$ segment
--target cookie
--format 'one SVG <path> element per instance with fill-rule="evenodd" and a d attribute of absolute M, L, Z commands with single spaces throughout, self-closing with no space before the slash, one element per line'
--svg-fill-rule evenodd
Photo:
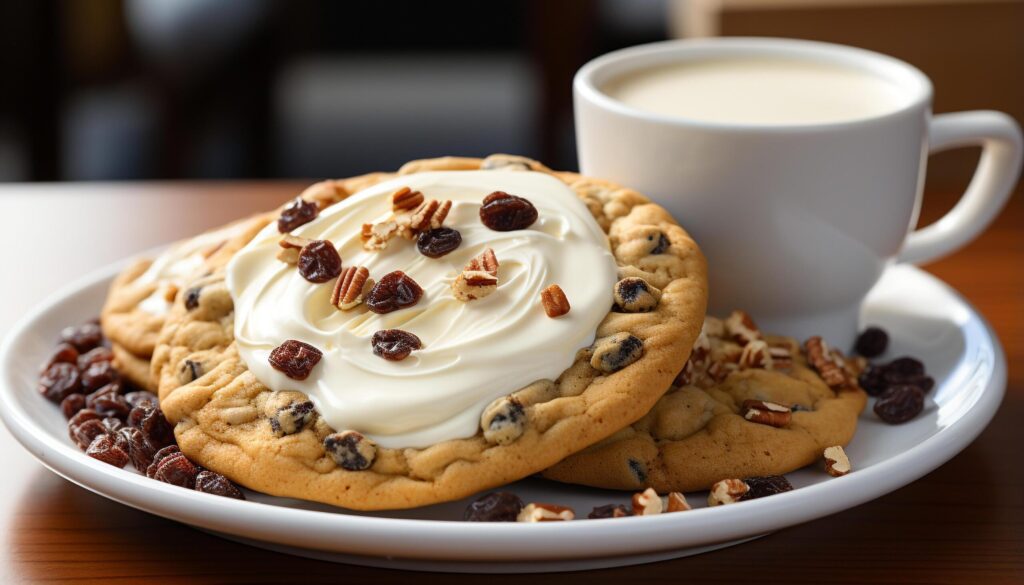
<path fill-rule="evenodd" d="M 670 385 L 699 333 L 706 302 L 706 266 L 697 245 L 666 211 L 631 189 L 570 173 L 555 173 L 521 156 L 493 155 L 487 159 L 445 158 L 408 163 L 395 178 L 367 180 L 366 188 L 284 239 L 266 228 L 221 271 L 188 284 L 198 302 L 188 308 L 179 296 L 161 333 L 153 360 L 163 410 L 174 426 L 179 445 L 190 459 L 256 491 L 364 510 L 408 508 L 456 499 L 536 473 L 641 418 Z M 642 279 L 658 302 L 617 307 L 614 287 L 623 278 Z M 556 284 L 561 292 L 557 311 L 546 311 L 540 293 Z"/>
<path fill-rule="evenodd" d="M 212 272 L 224 266 L 234 254 L 265 226 L 278 218 L 280 210 L 236 221 L 173 245 L 155 259 L 139 259 L 128 266 L 112 283 L 101 314 L 102 329 L 114 348 L 117 367 L 136 385 L 154 390 L 156 385 L 150 374 L 150 359 L 167 313 L 187 281 L 201 274 Z M 376 180 L 376 177 L 356 177 L 348 185 L 338 181 L 326 181 L 313 185 L 300 194 L 300 198 L 323 208 L 347 196 L 349 185 L 357 187 L 365 180 Z"/>
<path fill-rule="evenodd" d="M 571 456 L 542 473 L 545 477 L 564 482 L 612 489 L 637 490 L 652 487 L 659 492 L 704 490 L 721 479 L 784 474 L 821 460 L 824 448 L 849 443 L 856 429 L 857 420 L 866 403 L 866 394 L 856 383 L 859 364 L 824 346 L 819 338 L 801 346 L 791 338 L 762 335 L 750 318 L 738 311 L 725 321 L 709 317 L 686 365 L 673 386 L 642 419 L 605 440 Z"/>

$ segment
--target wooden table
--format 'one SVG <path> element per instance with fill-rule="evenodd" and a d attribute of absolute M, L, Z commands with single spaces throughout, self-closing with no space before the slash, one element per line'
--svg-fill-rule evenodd
<path fill-rule="evenodd" d="M 953 257 L 927 268 L 962 292 L 991 322 L 1005 346 L 1009 363 L 1009 387 L 1006 400 L 990 426 L 970 447 L 946 465 L 917 482 L 885 497 L 836 515 L 782 531 L 743 545 L 676 561 L 567 576 L 488 576 L 487 584 L 553 581 L 577 577 L 593 583 L 747 582 L 759 585 L 774 583 L 1024 583 L 1024 473 L 1020 449 L 1024 442 L 1024 225 L 1024 198 L 1018 196 L 987 233 Z M 479 583 L 479 576 L 416 574 L 318 562 L 242 546 L 118 504 L 79 488 L 43 468 L 0 426 L 0 583 L 62 581 L 194 583 L 369 582 L 379 585 L 409 581 Z M 150 184 L 0 186 L 0 214 L 6 226 L 0 233 L 0 249 L 4 249 L 4 301 L 0 307 L 0 334 L 26 309 L 59 286 L 102 264 L 252 211 L 268 208 L 299 191 L 297 183 Z M 955 197 L 935 195 L 926 198 L 924 222 L 948 208 Z"/>

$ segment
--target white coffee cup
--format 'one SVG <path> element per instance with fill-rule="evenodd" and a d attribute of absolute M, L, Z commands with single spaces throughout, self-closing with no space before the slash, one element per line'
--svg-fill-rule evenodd
<path fill-rule="evenodd" d="M 800 337 L 818 334 L 840 347 L 849 348 L 857 332 L 860 303 L 891 262 L 923 263 L 953 252 L 978 235 L 994 219 L 1012 191 L 1022 166 L 1022 131 L 1010 116 L 989 110 L 931 116 L 932 84 L 921 71 L 899 60 L 865 50 L 818 42 L 761 38 L 722 38 L 663 42 L 616 51 L 593 60 L 580 69 L 574 80 L 575 117 L 579 163 L 582 174 L 608 179 L 640 191 L 666 207 L 695 238 L 709 259 L 710 314 L 725 314 L 737 307 L 750 312 L 762 328 Z M 907 94 L 899 107 L 879 115 L 839 122 L 771 125 L 711 122 L 649 113 L 615 100 L 602 89 L 625 74 L 674 63 L 749 56 L 803 59 L 855 68 L 886 79 Z M 915 232 L 928 153 L 967 145 L 983 147 L 977 171 L 959 203 L 939 221 Z"/>

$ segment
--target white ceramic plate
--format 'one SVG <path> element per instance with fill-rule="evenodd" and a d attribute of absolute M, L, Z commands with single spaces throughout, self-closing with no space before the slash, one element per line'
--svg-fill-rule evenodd
<path fill-rule="evenodd" d="M 108 285 L 119 266 L 111 266 L 60 292 L 29 315 L 7 336 L 0 351 L 0 414 L 15 437 L 48 468 L 85 488 L 121 503 L 253 545 L 317 558 L 377 566 L 430 570 L 506 572 L 569 570 L 626 565 L 697 554 L 856 506 L 910 483 L 953 457 L 973 440 L 991 419 L 1005 391 L 1006 367 L 1002 349 L 986 322 L 948 286 L 914 267 L 897 266 L 887 272 L 866 303 L 864 322 L 882 325 L 893 335 L 891 357 L 904 354 L 920 356 L 937 382 L 922 415 L 905 425 L 889 426 L 877 420 L 869 407 L 862 416 L 858 433 L 847 450 L 856 470 L 843 478 L 830 478 L 819 468 L 808 468 L 788 475 L 795 491 L 733 505 L 658 516 L 534 524 L 459 522 L 466 501 L 387 513 L 357 513 L 322 505 L 247 492 L 248 501 L 238 501 L 181 489 L 90 459 L 69 441 L 61 412 L 35 391 L 38 366 L 51 351 L 60 328 L 85 321 L 98 313 Z M 509 487 L 528 501 L 545 501 L 572 506 L 582 518 L 596 505 L 627 502 L 629 494 L 563 485 L 531 478 Z M 690 501 L 702 507 L 706 494 L 692 494 Z"/>

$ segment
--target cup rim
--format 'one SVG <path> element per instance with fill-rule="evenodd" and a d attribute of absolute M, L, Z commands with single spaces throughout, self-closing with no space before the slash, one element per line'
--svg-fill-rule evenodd
<path fill-rule="evenodd" d="M 885 121 L 922 108 L 930 108 L 933 92 L 932 82 L 923 72 L 906 62 L 884 54 L 846 45 L 798 39 L 767 37 L 711 37 L 695 39 L 677 39 L 639 45 L 610 52 L 593 59 L 580 68 L 574 77 L 573 86 L 575 95 L 602 108 L 626 117 L 674 126 L 719 131 L 754 131 L 766 133 L 816 132 L 822 130 L 832 130 Z M 717 52 L 719 56 L 733 54 L 775 54 L 839 62 L 873 73 L 908 88 L 915 94 L 905 103 L 889 111 L 871 116 L 833 122 L 773 124 L 709 121 L 655 113 L 632 107 L 608 95 L 599 86 L 608 80 L 599 78 L 610 70 L 620 69 L 608 78 L 671 61 L 676 54 L 706 53 L 709 57 Z"/>

